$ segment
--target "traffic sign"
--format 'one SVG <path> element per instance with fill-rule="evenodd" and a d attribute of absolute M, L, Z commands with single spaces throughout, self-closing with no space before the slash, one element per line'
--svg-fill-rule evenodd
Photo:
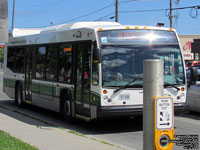
<path fill-rule="evenodd" d="M 174 139 L 174 111 L 173 100 L 171 97 L 165 96 L 160 96 L 158 97 L 154 97 L 154 148 L 157 150 L 171 150 L 174 144 L 175 143 L 173 143 L 169 141 Z"/>
<path fill-rule="evenodd" d="M 174 114 L 173 107 L 173 99 L 170 97 L 158 97 L 156 100 L 156 127 L 158 130 L 161 129 L 172 129 L 173 127 Z"/>

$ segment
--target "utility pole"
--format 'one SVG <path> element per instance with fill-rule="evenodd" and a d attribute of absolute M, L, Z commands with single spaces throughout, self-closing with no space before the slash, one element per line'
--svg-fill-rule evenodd
<path fill-rule="evenodd" d="M 115 13 L 115 22 L 118 22 L 118 0 L 116 0 Z"/>
<path fill-rule="evenodd" d="M 169 16 L 170 24 L 170 28 L 173 28 L 173 19 L 172 6 L 172 1 L 174 0 L 170 0 L 170 12 Z"/>
<path fill-rule="evenodd" d="M 15 9 L 15 0 L 13 0 L 13 7 L 12 20 L 12 31 L 13 33 L 14 25 L 14 21 Z"/>
<path fill-rule="evenodd" d="M 1 35 L 0 38 L 0 42 L 4 43 L 8 42 L 8 0 L 0 0 L 0 31 Z"/>

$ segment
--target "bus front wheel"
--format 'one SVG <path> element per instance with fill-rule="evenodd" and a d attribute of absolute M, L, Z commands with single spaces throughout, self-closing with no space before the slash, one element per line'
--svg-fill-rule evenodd
<path fill-rule="evenodd" d="M 72 114 L 71 111 L 72 113 L 71 106 L 71 101 L 68 97 L 67 94 L 63 94 L 61 98 L 62 100 L 61 111 L 62 115 L 66 121 L 66 122 L 71 123 L 73 122 Z"/>

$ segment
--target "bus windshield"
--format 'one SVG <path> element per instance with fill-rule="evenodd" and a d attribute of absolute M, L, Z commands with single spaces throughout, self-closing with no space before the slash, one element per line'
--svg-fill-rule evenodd
<path fill-rule="evenodd" d="M 143 86 L 143 82 L 142 78 L 143 74 L 143 59 L 162 59 L 164 62 L 164 82 L 173 85 L 179 85 L 185 83 L 183 66 L 181 52 L 178 44 L 147 45 L 149 44 L 143 45 L 137 44 L 135 45 L 101 45 L 102 67 L 102 79 L 103 77 L 102 83 L 104 87 L 115 87 L 124 86 L 135 78 L 138 78 L 138 80 L 135 80 L 128 85 L 129 87 L 142 88 Z"/>

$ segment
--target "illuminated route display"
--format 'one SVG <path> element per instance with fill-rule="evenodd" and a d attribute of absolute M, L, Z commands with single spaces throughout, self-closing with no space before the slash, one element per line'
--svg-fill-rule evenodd
<path fill-rule="evenodd" d="M 101 44 L 178 44 L 178 40 L 177 39 L 174 31 L 169 31 L 149 30 L 114 30 L 110 31 L 99 31 L 99 40 Z"/>

